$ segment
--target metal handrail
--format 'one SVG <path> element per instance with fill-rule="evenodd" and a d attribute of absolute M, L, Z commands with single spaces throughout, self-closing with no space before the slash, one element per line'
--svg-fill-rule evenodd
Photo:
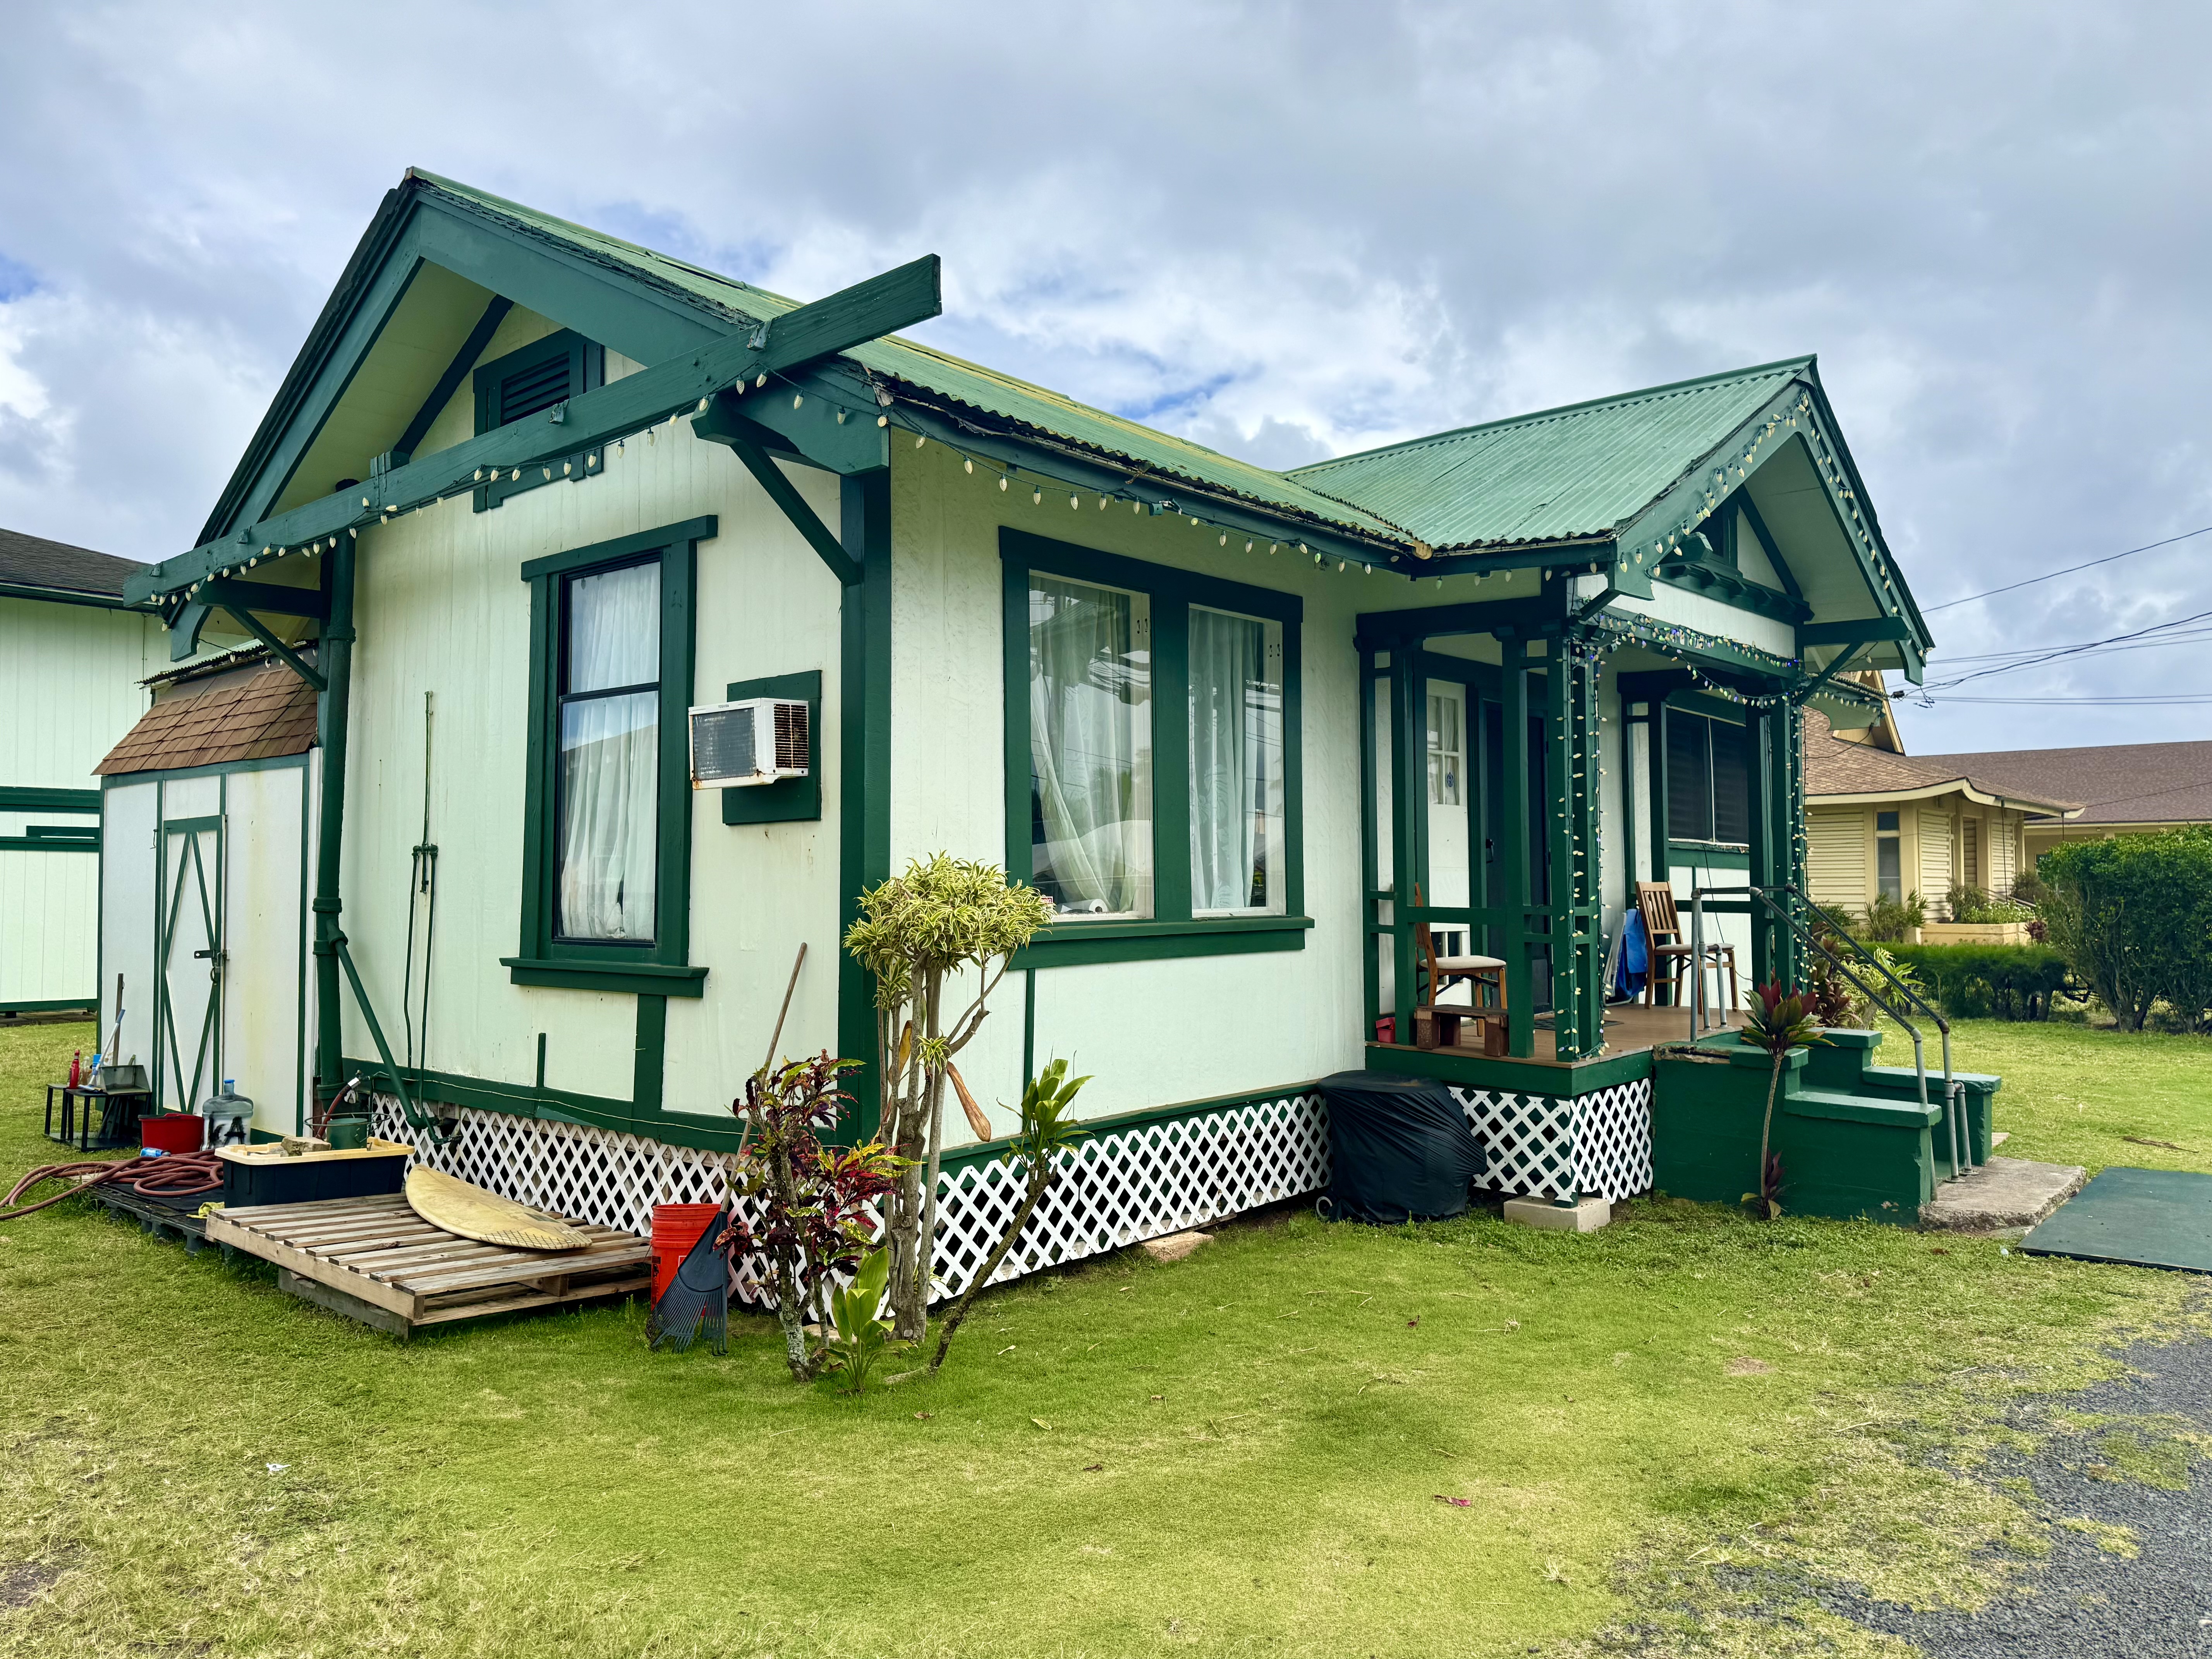
<path fill-rule="evenodd" d="M 1965 1127 L 1960 1103 L 1961 1090 L 1954 1076 L 1949 1024 L 1941 1012 L 1901 980 L 1872 951 L 1793 883 L 1747 890 L 1799 939 L 1823 956 L 1871 1001 L 1907 1031 L 1913 1042 L 1920 1104 L 1927 1106 L 1927 1081 L 1923 1039 L 1916 1025 L 1892 1002 L 1871 988 L 1772 896 L 1779 891 L 1798 901 L 1827 926 L 1832 936 L 1846 944 L 1888 984 L 1896 994 L 1935 1023 L 1940 1034 L 1942 1059 L 1944 1115 L 1950 1144 L 1952 1176 L 1955 1177 L 1973 1169 L 1971 1131 Z"/>

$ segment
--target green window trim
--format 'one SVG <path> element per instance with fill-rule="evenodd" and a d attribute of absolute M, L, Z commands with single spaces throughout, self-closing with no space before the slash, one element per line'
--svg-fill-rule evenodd
<path fill-rule="evenodd" d="M 1033 572 L 1145 593 L 1152 605 L 1153 916 L 1141 921 L 1068 922 L 1047 929 L 1017 957 L 1014 966 L 1024 969 L 1302 949 L 1313 921 L 1304 914 L 1300 599 L 1298 596 L 1111 554 L 1014 530 L 1002 529 L 1006 869 L 1012 880 L 1031 879 L 1029 591 Z M 1279 623 L 1283 647 L 1285 914 L 1233 916 L 1192 915 L 1188 783 L 1188 616 L 1194 605 Z"/>
<path fill-rule="evenodd" d="M 530 586 L 531 629 L 522 892 L 519 950 L 501 960 L 514 984 L 697 997 L 707 969 L 688 964 L 691 805 L 688 754 L 688 714 L 694 678 L 696 543 L 718 534 L 717 519 L 707 516 L 526 562 L 519 574 Z M 650 945 L 559 940 L 554 935 L 557 794 L 551 772 L 557 758 L 560 585 L 565 576 L 658 554 L 660 563 L 660 640 L 659 775 L 654 939 Z"/>
<path fill-rule="evenodd" d="M 477 368 L 474 372 L 475 432 L 477 436 L 532 414 L 558 413 L 556 404 L 604 384 L 604 347 L 565 328 Z M 520 479 L 495 480 L 474 489 L 474 511 L 482 512 L 498 507 L 508 497 L 552 482 L 576 479 L 604 470 L 604 458 L 596 448 L 566 458 L 557 473 L 550 466 L 523 469 Z M 538 370 L 551 377 L 563 389 L 549 402 L 534 398 L 525 400 L 526 413 L 507 416 L 501 392 L 518 376 L 532 377 Z"/>

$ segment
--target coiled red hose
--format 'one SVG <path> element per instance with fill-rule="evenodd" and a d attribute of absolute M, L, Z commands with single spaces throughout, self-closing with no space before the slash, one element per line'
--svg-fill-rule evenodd
<path fill-rule="evenodd" d="M 186 1197 L 220 1190 L 223 1183 L 222 1162 L 214 1151 L 114 1160 L 88 1160 L 38 1166 L 25 1175 L 0 1202 L 0 1222 L 28 1215 L 96 1186 L 118 1184 L 144 1197 Z M 62 1192 L 15 1208 L 22 1194 L 42 1182 L 57 1180 L 74 1182 Z"/>

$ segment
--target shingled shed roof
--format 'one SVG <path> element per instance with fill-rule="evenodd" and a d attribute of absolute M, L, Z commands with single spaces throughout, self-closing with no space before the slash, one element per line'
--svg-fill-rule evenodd
<path fill-rule="evenodd" d="M 1928 797 L 1956 790 L 1979 802 L 2066 817 L 2079 810 L 2080 804 L 2033 787 L 2017 787 L 1987 774 L 1985 769 L 1967 765 L 1994 757 L 1917 757 L 1894 753 L 1834 738 L 1826 715 L 1810 707 L 1804 713 L 1806 793 L 1808 801 Z"/>
<path fill-rule="evenodd" d="M 121 602 L 125 576 L 141 568 L 137 562 L 0 527 L 0 585 L 53 590 L 58 592 L 94 596 Z"/>
<path fill-rule="evenodd" d="M 316 731 L 317 696 L 313 689 L 288 668 L 271 664 L 183 689 L 155 702 L 94 771 L 107 776 L 221 764 L 301 754 L 313 745 Z"/>

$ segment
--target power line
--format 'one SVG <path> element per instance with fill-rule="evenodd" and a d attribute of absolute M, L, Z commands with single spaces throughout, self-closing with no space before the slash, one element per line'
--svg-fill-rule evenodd
<path fill-rule="evenodd" d="M 2206 611 L 2149 626 L 2126 634 L 2073 646 L 2052 648 L 2039 655 L 1974 671 L 1954 679 L 1925 688 L 1928 691 L 1947 690 L 1983 678 L 1996 675 L 2118 644 L 2211 619 L 2212 611 Z"/>
<path fill-rule="evenodd" d="M 1930 707 L 1955 703 L 2016 705 L 2185 706 L 2212 703 L 2212 693 L 2164 696 L 2021 696 L 2017 697 L 1945 695 L 1920 697 L 1916 706 Z M 1908 692 L 1899 696 L 1914 696 Z"/>
<path fill-rule="evenodd" d="M 2112 654 L 2121 651 L 2139 650 L 2193 641 L 2212 636 L 2212 628 L 2195 629 L 2160 638 L 2115 645 L 2106 647 L 2089 647 L 2099 654 Z M 1946 656 L 1943 659 L 1944 665 L 1969 663 L 2001 662 L 2038 654 L 2052 647 L 2045 645 L 1998 653 Z"/>
<path fill-rule="evenodd" d="M 2014 591 L 2064 575 L 2111 562 L 2143 551 L 2151 550 L 2212 532 L 2211 525 L 2179 535 L 2031 578 L 1993 590 L 1989 590 L 1922 609 L 1923 616 Z"/>

